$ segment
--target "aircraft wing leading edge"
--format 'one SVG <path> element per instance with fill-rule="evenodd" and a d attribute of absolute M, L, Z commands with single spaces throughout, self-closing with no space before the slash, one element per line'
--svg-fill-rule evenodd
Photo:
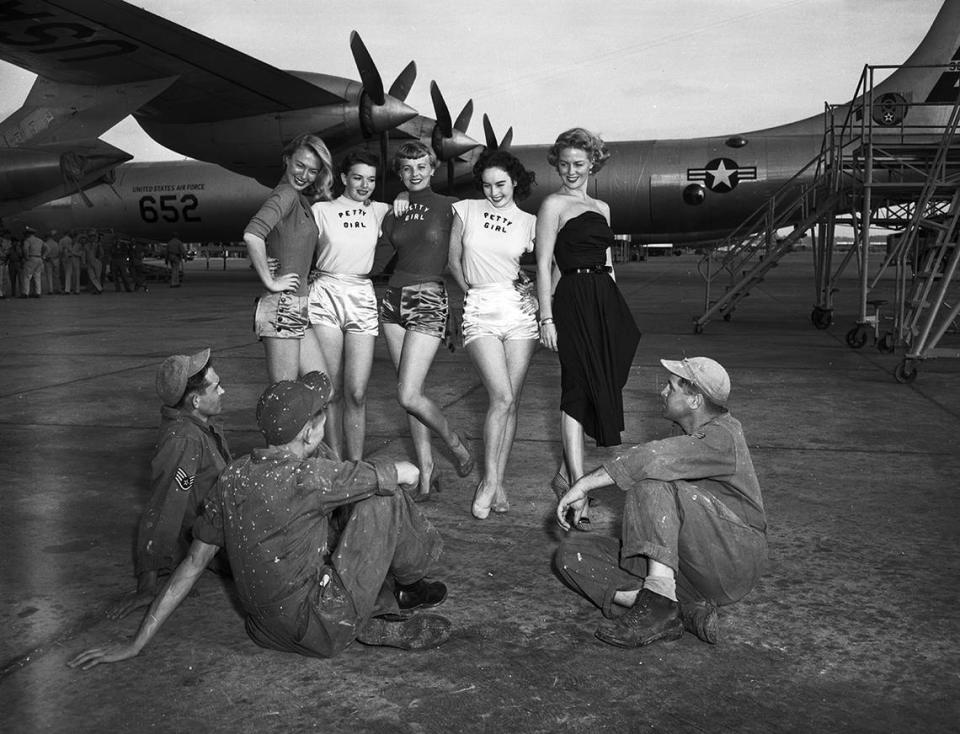
<path fill-rule="evenodd" d="M 199 122 L 341 103 L 343 99 L 302 79 L 121 0 L 5 0 L 0 3 L 0 59 L 54 81 L 80 85 L 115 85 L 177 76 L 177 81 L 150 103 L 141 108 L 138 115 L 169 123 Z"/>

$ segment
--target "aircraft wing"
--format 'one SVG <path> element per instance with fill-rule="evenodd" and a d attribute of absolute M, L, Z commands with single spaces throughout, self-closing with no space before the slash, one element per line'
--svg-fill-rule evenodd
<path fill-rule="evenodd" d="M 205 122 L 287 110 L 342 103 L 344 99 L 295 76 L 121 0 L 7 0 L 0 4 L 0 59 L 57 82 L 79 85 L 120 85 L 176 77 L 176 81 L 161 94 L 138 110 L 138 115 L 169 123 Z M 230 12 L 225 3 L 221 12 Z"/>

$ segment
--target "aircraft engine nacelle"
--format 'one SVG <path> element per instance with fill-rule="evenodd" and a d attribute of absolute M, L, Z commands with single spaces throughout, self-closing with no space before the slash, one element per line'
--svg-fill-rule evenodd
<path fill-rule="evenodd" d="M 85 147 L 84 152 L 76 150 L 30 148 L 0 148 L 0 217 L 34 205 L 40 201 L 72 191 L 80 190 L 97 178 L 109 173 L 115 166 L 130 158 L 128 154 L 106 145 L 100 144 Z"/>
<path fill-rule="evenodd" d="M 383 104 L 373 104 L 362 84 L 343 78 L 307 72 L 289 72 L 344 100 L 342 104 L 332 104 L 231 119 L 221 119 L 208 122 L 168 123 L 146 116 L 134 115 L 144 131 L 160 144 L 193 158 L 217 164 L 236 173 L 254 178 L 264 185 L 273 187 L 282 173 L 281 152 L 285 144 L 300 134 L 312 133 L 321 137 L 335 157 L 346 147 L 354 145 L 358 138 L 369 138 L 383 131 L 389 130 L 416 116 L 416 112 L 401 101 L 386 94 Z"/>
<path fill-rule="evenodd" d="M 64 155 L 57 151 L 48 151 L 13 148 L 0 148 L 0 199 L 6 200 L 23 198 L 33 194 L 48 190 L 62 183 L 64 179 L 63 162 Z"/>

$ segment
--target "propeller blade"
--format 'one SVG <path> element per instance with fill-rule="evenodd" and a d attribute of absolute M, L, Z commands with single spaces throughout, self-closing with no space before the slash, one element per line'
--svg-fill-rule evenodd
<path fill-rule="evenodd" d="M 364 89 L 375 105 L 383 105 L 385 101 L 385 96 L 382 79 L 364 43 L 356 31 L 351 31 L 350 40 L 350 46 Z"/>
<path fill-rule="evenodd" d="M 498 147 L 501 149 L 505 150 L 509 148 L 512 142 L 513 132 L 512 125 L 508 130 L 504 137 L 501 141 Z"/>
<path fill-rule="evenodd" d="M 435 81 L 431 81 L 430 88 L 430 92 L 436 117 L 437 124 L 443 137 L 452 137 L 453 126 L 449 110 L 441 93 Z"/>
<path fill-rule="evenodd" d="M 411 61 L 401 72 L 391 86 L 388 93 L 391 97 L 404 101 L 409 93 L 416 78 L 417 72 L 415 61 Z"/>
<path fill-rule="evenodd" d="M 455 158 L 450 158 L 447 162 L 447 195 L 453 195 L 455 174 Z"/>
<path fill-rule="evenodd" d="M 496 149 L 498 145 L 496 136 L 494 132 L 488 116 L 485 112 L 482 118 L 486 144 L 486 148 L 492 150 Z"/>
<path fill-rule="evenodd" d="M 473 102 L 471 98 L 465 105 L 456 119 L 453 126 L 456 129 L 462 132 L 466 132 L 473 114 Z"/>

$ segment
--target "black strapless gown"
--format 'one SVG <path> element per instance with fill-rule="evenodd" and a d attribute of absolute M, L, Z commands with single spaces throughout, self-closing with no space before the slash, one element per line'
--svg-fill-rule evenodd
<path fill-rule="evenodd" d="M 598 446 L 615 446 L 621 443 L 620 433 L 624 428 L 622 389 L 626 383 L 641 334 L 626 303 L 613 279 L 606 272 L 563 274 L 554 293 L 553 315 L 557 329 L 562 391 L 561 410 L 580 422 L 586 434 L 594 438 Z M 557 234 L 554 255 L 561 272 L 576 268 L 602 267 L 606 260 L 606 250 L 614 244 L 614 235 L 603 215 L 589 210 L 567 221 Z"/>

